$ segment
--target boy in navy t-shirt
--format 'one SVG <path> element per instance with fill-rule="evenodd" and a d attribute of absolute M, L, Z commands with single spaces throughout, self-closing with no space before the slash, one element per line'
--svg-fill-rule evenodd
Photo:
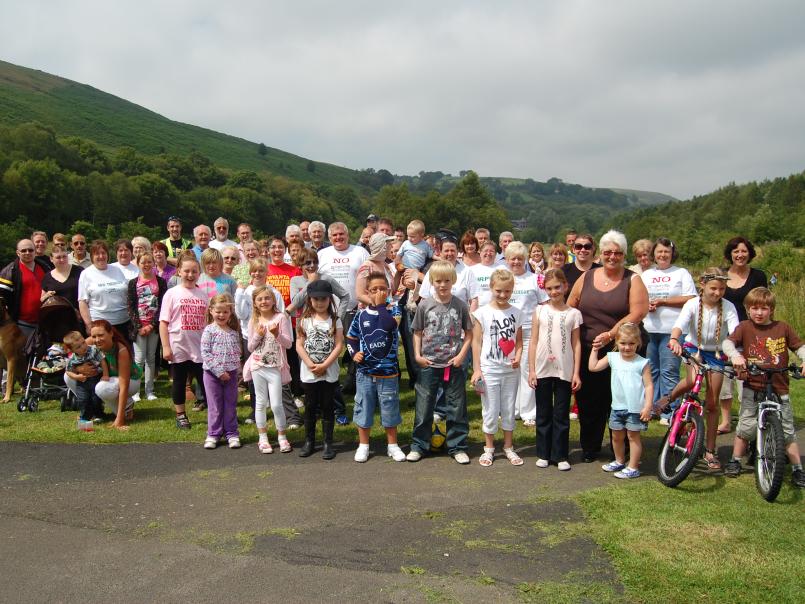
<path fill-rule="evenodd" d="M 379 406 L 382 424 L 385 429 L 388 443 L 387 454 L 396 461 L 405 461 L 406 457 L 397 443 L 397 427 L 402 421 L 399 408 L 398 364 L 397 360 L 398 338 L 397 328 L 401 313 L 397 305 L 387 306 L 389 289 L 385 274 L 373 271 L 367 278 L 367 288 L 373 304 L 357 313 L 349 329 L 346 339 L 347 348 L 357 366 L 356 390 L 353 420 L 359 430 L 359 445 L 354 458 L 356 462 L 366 462 L 369 455 L 369 439 L 375 408 Z"/>

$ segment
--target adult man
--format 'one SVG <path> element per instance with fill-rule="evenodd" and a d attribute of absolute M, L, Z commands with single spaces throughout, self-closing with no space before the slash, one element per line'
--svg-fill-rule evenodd
<path fill-rule="evenodd" d="M 490 233 L 488 229 L 482 227 L 475 230 L 475 236 L 478 241 L 478 249 L 480 250 L 484 243 L 490 239 Z"/>
<path fill-rule="evenodd" d="M 391 220 L 387 218 L 380 218 L 377 223 L 377 231 L 382 233 L 388 236 L 394 236 L 394 228 L 393 224 Z"/>
<path fill-rule="evenodd" d="M 210 246 L 211 232 L 208 226 L 202 224 L 196 226 L 193 230 L 195 245 L 191 248 L 200 263 L 201 261 L 201 254 Z"/>
<path fill-rule="evenodd" d="M 173 266 L 177 265 L 178 258 L 182 251 L 192 248 L 193 242 L 189 239 L 182 238 L 182 225 L 180 219 L 176 216 L 168 217 L 167 230 L 170 236 L 162 241 L 168 249 L 167 262 Z"/>
<path fill-rule="evenodd" d="M 314 221 L 310 223 L 309 230 L 311 241 L 310 248 L 318 253 L 323 249 L 329 247 L 331 244 L 324 239 L 325 229 L 325 225 L 319 221 Z"/>
<path fill-rule="evenodd" d="M 369 248 L 368 244 L 371 237 L 375 232 L 374 228 L 367 226 L 362 230 L 361 235 L 359 239 L 359 245 L 364 248 L 368 252 Z"/>
<path fill-rule="evenodd" d="M 305 221 L 300 222 L 299 226 L 302 234 L 302 240 L 306 248 L 311 248 L 311 239 L 309 233 L 310 222 L 305 220 Z"/>
<path fill-rule="evenodd" d="M 47 233 L 43 231 L 33 231 L 31 238 L 34 246 L 36 258 L 43 261 L 49 268 L 49 270 L 53 270 L 54 266 L 48 255 L 47 250 L 48 240 Z"/>
<path fill-rule="evenodd" d="M 291 243 L 296 242 L 303 243 L 301 227 L 295 224 L 291 224 L 286 227 L 285 239 L 287 243 L 285 255 L 284 259 L 286 263 L 292 263 L 292 260 L 288 251 Z"/>
<path fill-rule="evenodd" d="M 514 238 L 512 233 L 508 231 L 502 231 L 499 236 L 499 241 L 500 253 L 497 255 L 496 260 L 497 264 L 505 264 L 505 260 L 504 255 L 506 248 L 512 242 Z"/>
<path fill-rule="evenodd" d="M 29 239 L 22 239 L 17 243 L 16 250 L 17 258 L 4 267 L 0 273 L 0 294 L 3 298 L 10 317 L 18 324 L 26 338 L 34 331 L 38 322 L 42 294 L 41 283 L 46 273 L 52 270 L 41 259 L 35 256 L 35 250 L 33 241 Z"/>
<path fill-rule="evenodd" d="M 237 228 L 237 236 L 239 241 L 236 247 L 237 247 L 240 257 L 240 262 L 242 263 L 246 261 L 245 253 L 243 247 L 245 243 L 253 241 L 253 234 L 251 226 L 247 223 L 241 223 Z"/>
<path fill-rule="evenodd" d="M 323 276 L 327 276 L 336 281 L 350 294 L 350 298 L 345 315 L 341 317 L 343 326 L 350 325 L 355 315 L 357 304 L 357 299 L 355 291 L 358 268 L 369 258 L 369 253 L 362 247 L 349 244 L 349 230 L 343 222 L 335 222 L 328 227 L 328 235 L 332 245 L 318 252 L 319 262 L 319 273 Z M 351 358 L 347 354 L 347 376 L 344 386 L 344 392 L 354 392 L 354 366 L 351 362 Z M 342 414 L 337 411 L 337 416 Z"/>
<path fill-rule="evenodd" d="M 566 232 L 565 239 L 565 243 L 568 249 L 567 256 L 567 263 L 575 262 L 576 257 L 574 253 L 572 252 L 575 241 L 578 235 L 575 230 L 572 229 Z"/>
<path fill-rule="evenodd" d="M 373 232 L 377 230 L 378 216 L 372 212 L 367 218 L 365 224 L 366 227 L 370 227 L 373 231 Z"/>
<path fill-rule="evenodd" d="M 237 247 L 236 243 L 228 238 L 229 223 L 224 217 L 218 217 L 214 222 L 214 228 L 215 238 L 209 242 L 209 246 L 220 251 L 225 247 Z"/>
<path fill-rule="evenodd" d="M 80 233 L 75 233 L 71 238 L 70 246 L 72 251 L 68 255 L 68 260 L 71 264 L 87 268 L 91 265 L 91 260 L 87 252 L 87 244 L 86 237 Z"/>

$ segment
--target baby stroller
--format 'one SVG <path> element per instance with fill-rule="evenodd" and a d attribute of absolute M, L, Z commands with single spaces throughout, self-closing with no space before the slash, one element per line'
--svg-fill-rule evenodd
<path fill-rule="evenodd" d="M 67 388 L 64 379 L 66 369 L 67 357 L 62 344 L 65 335 L 72 331 L 80 331 L 80 325 L 74 307 L 64 297 L 52 296 L 44 301 L 41 307 L 38 326 L 28 339 L 24 349 L 28 362 L 24 387 L 24 393 L 17 407 L 20 412 L 26 411 L 36 412 L 42 400 L 60 400 L 61 412 L 77 409 L 74 394 Z"/>

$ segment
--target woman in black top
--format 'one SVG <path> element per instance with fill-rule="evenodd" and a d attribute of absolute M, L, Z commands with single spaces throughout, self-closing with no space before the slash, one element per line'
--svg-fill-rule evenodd
<path fill-rule="evenodd" d="M 46 273 L 42 281 L 42 301 L 54 295 L 66 298 L 74 308 L 78 310 L 78 281 L 83 268 L 79 266 L 71 264 L 68 259 L 68 254 L 63 248 L 57 247 L 51 252 L 51 257 L 54 267 L 50 272 Z"/>
<path fill-rule="evenodd" d="M 586 272 L 592 268 L 596 268 L 601 266 L 601 264 L 594 262 L 596 247 L 592 236 L 587 234 L 577 236 L 573 244 L 572 252 L 575 254 L 575 260 L 565 265 L 562 269 L 566 277 L 568 284 L 567 288 L 568 294 L 572 289 L 576 281 Z"/>
<path fill-rule="evenodd" d="M 738 236 L 728 240 L 724 250 L 724 257 L 729 266 L 727 273 L 727 286 L 724 298 L 734 304 L 741 322 L 748 318 L 744 303 L 744 299 L 749 292 L 756 287 L 767 287 L 767 279 L 764 271 L 748 266 L 756 255 L 754 245 L 746 238 Z M 731 430 L 732 380 L 724 380 L 720 399 L 721 413 L 721 419 L 718 429 L 718 433 L 726 433 Z"/>

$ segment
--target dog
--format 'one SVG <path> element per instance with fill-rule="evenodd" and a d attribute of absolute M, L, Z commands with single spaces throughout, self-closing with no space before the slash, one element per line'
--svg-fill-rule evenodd
<path fill-rule="evenodd" d="M 5 394 L 1 403 L 8 403 L 12 396 L 15 378 L 20 382 L 25 369 L 25 358 L 23 349 L 27 340 L 19 327 L 9 316 L 4 300 L 0 299 L 0 376 L 4 368 L 7 372 Z"/>

